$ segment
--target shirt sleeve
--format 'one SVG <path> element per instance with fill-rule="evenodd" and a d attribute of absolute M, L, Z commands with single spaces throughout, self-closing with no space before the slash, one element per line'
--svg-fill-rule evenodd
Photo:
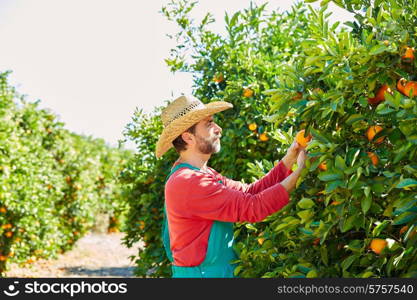
<path fill-rule="evenodd" d="M 238 181 L 235 181 L 224 176 L 221 176 L 223 182 L 227 187 L 243 192 L 252 194 L 256 194 L 280 182 L 290 175 L 292 171 L 286 167 L 284 163 L 281 161 L 264 176 L 255 182 L 250 184 L 246 184 Z"/>
<path fill-rule="evenodd" d="M 279 210 L 289 202 L 289 197 L 288 193 L 282 185 L 278 183 L 271 186 L 256 194 L 252 194 L 234 189 L 218 182 L 214 176 L 204 173 L 188 169 L 178 170 L 173 178 L 168 181 L 166 187 L 166 191 L 167 207 L 174 216 L 188 218 L 197 218 L 222 221 L 227 222 L 257 222 L 261 221 L 271 214 Z"/>

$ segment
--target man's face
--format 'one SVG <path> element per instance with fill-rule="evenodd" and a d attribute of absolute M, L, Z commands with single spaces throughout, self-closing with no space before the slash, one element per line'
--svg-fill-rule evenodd
<path fill-rule="evenodd" d="M 219 152 L 221 148 L 220 141 L 222 129 L 213 121 L 213 116 L 209 116 L 201 121 L 196 125 L 195 135 L 196 139 L 196 149 L 200 152 L 204 154 L 210 154 Z"/>

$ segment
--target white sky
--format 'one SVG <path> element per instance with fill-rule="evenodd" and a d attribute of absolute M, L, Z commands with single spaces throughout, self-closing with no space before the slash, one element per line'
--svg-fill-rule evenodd
<path fill-rule="evenodd" d="M 0 71 L 12 70 L 11 83 L 17 87 L 19 92 L 28 96 L 30 100 L 41 99 L 40 107 L 49 108 L 60 117 L 66 128 L 75 132 L 105 139 L 108 144 L 117 146 L 117 141 L 122 138 L 122 131 L 130 121 L 136 106 L 150 112 L 153 107 L 162 105 L 164 100 L 173 99 L 183 93 L 191 93 L 191 74 L 171 74 L 163 61 L 169 54 L 169 49 L 175 44 L 166 37 L 167 33 L 174 33 L 178 30 L 159 13 L 161 7 L 171 1 L 164 0 L 0 0 L 0 35 L 2 39 L 0 50 Z M 213 26 L 214 31 L 222 32 L 224 25 L 224 11 L 231 13 L 249 6 L 249 0 L 200 0 L 193 15 L 198 20 L 208 12 L 213 13 L 217 21 Z M 270 0 L 267 8 L 286 10 L 296 1 Z M 330 6 L 334 13 L 331 19 L 343 21 L 350 19 L 349 15 L 335 6 Z M 265 2 L 255 0 L 254 3 L 261 4 Z M 133 148 L 133 144 L 128 144 L 128 148 Z"/>

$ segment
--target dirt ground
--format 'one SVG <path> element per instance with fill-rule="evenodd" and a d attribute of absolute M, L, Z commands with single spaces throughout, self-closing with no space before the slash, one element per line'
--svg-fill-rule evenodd
<path fill-rule="evenodd" d="M 136 244 L 132 248 L 128 248 L 121 243 L 123 237 L 123 233 L 113 233 L 109 234 L 97 233 L 90 233 L 77 241 L 75 247 L 70 251 L 61 255 L 57 259 L 51 260 L 39 260 L 26 267 L 21 267 L 12 264 L 10 270 L 6 273 L 6 277 L 34 278 L 69 277 L 75 278 L 88 277 L 133 277 L 134 263 L 130 261 L 129 256 L 136 255 L 141 243 Z"/>

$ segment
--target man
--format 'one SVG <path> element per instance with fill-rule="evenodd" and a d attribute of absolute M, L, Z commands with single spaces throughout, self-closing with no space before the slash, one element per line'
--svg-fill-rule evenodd
<path fill-rule="evenodd" d="M 161 116 L 164 128 L 156 146 L 156 157 L 160 157 L 173 146 L 179 154 L 179 159 L 174 163 L 165 185 L 165 217 L 163 232 L 163 241 L 168 257 L 172 263 L 173 277 L 233 277 L 234 267 L 231 262 L 236 256 L 233 250 L 233 222 L 258 222 L 285 206 L 289 200 L 289 192 L 294 188 L 304 166 L 306 157 L 305 150 L 296 142 L 292 144 L 282 161 L 261 179 L 251 184 L 246 184 L 226 178 L 206 165 L 212 154 L 220 151 L 220 141 L 222 130 L 213 120 L 214 114 L 230 108 L 232 104 L 222 101 L 212 102 L 206 105 L 192 97 L 181 96 L 167 106 Z M 292 173 L 291 168 L 296 161 L 298 168 Z"/>

